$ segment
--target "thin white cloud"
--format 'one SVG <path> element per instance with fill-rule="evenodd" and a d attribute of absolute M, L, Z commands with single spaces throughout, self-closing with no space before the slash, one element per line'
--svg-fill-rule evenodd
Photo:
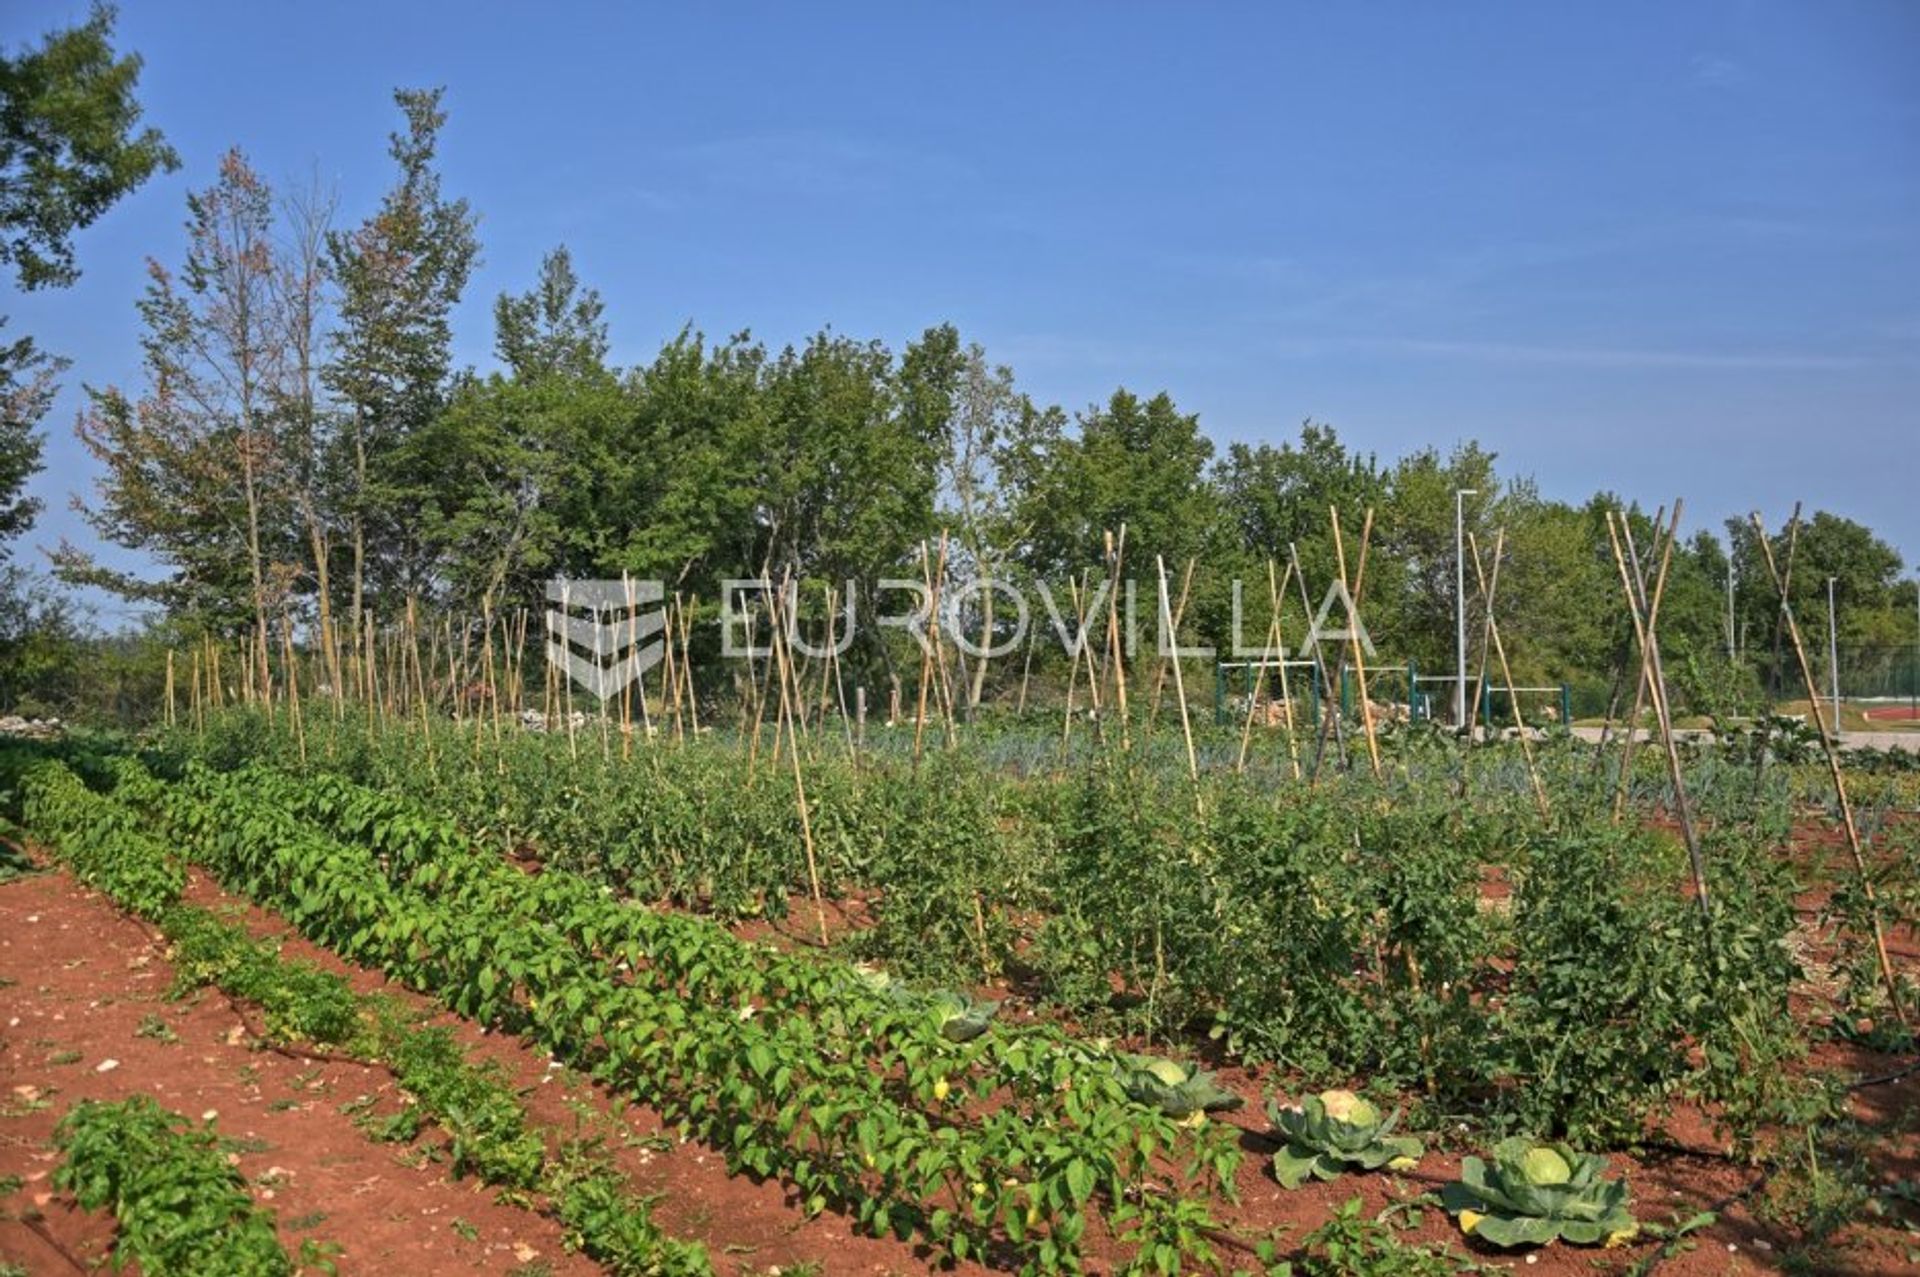
<path fill-rule="evenodd" d="M 1037 368 L 1150 369 L 1193 369 L 1219 366 L 1228 361 L 1213 350 L 1166 342 L 1117 340 L 1057 333 L 1033 332 L 1008 334 L 996 338 L 987 345 L 995 360 L 1019 369 Z"/>
<path fill-rule="evenodd" d="M 820 130 L 781 130 L 713 139 L 676 148 L 667 157 L 685 167 L 693 180 L 713 186 L 773 194 L 842 197 L 856 195 L 873 196 L 903 192 L 935 193 L 972 180 L 977 176 L 970 164 L 948 155 Z"/>
<path fill-rule="evenodd" d="M 1693 56 L 1689 64 L 1689 78 L 1695 86 L 1708 89 L 1723 90 L 1737 86 L 1745 80 L 1747 74 L 1739 64 L 1721 55 L 1704 52 Z"/>
<path fill-rule="evenodd" d="M 1632 369 L 1806 371 L 1839 371 L 1866 367 L 1879 361 L 1864 356 L 1788 351 L 1705 351 L 1663 348 L 1643 348 L 1401 338 L 1364 343 L 1409 354 L 1464 358 L 1488 362 Z"/>

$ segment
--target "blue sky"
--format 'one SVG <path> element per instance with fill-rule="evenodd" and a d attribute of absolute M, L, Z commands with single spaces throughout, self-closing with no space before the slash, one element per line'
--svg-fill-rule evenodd
<path fill-rule="evenodd" d="M 181 172 L 149 184 L 79 239 L 84 279 L 70 291 L 0 296 L 11 327 L 74 359 L 37 487 L 50 506 L 29 544 L 85 535 L 67 500 L 89 480 L 69 430 L 81 383 L 133 382 L 143 257 L 179 258 L 184 192 L 208 183 L 219 152 L 236 143 L 271 177 L 336 184 L 344 222 L 364 216 L 386 185 L 394 85 L 446 85 L 445 185 L 480 211 L 485 256 L 458 321 L 457 358 L 490 364 L 492 296 L 527 285 L 544 250 L 563 241 L 606 301 L 617 358 L 639 362 L 683 323 L 786 342 L 825 325 L 899 346 L 927 325 L 951 320 L 1040 397 L 1079 407 L 1118 386 L 1171 392 L 1217 440 L 1283 440 L 1309 415 L 1382 456 L 1476 437 L 1552 495 L 1577 500 L 1604 486 L 1656 505 L 1682 494 L 1696 526 L 1759 507 L 1778 521 L 1796 498 L 1859 518 L 1920 559 L 1920 4 L 1175 4 L 630 5 L 130 3 L 118 39 L 147 58 L 141 96 L 186 160 Z M 13 0 L 0 27 L 9 45 L 85 16 L 80 1 Z"/>

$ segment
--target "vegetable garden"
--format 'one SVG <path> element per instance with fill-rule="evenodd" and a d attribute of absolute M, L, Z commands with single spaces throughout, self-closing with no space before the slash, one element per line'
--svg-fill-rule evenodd
<path fill-rule="evenodd" d="M 1434 732 L 1383 733 L 1384 778 L 1337 773 L 1312 786 L 1279 783 L 1272 767 L 1187 773 L 1151 753 L 1098 749 L 1050 768 L 1019 766 L 1024 727 L 980 731 L 926 757 L 806 749 L 804 773 L 723 732 L 626 749 L 452 722 L 378 722 L 228 709 L 130 746 L 41 746 L 10 758 L 23 828 L 80 876 L 165 931 L 192 968 L 213 972 L 292 1041 L 340 1044 L 393 1067 L 427 1119 L 452 1122 L 455 1171 L 547 1203 L 583 1251 L 619 1272 L 705 1271 L 708 1253 L 662 1233 L 610 1169 L 558 1168 L 505 1089 L 374 1007 L 258 953 L 179 902 L 194 872 L 274 911 L 311 941 L 579 1070 L 722 1156 L 730 1172 L 781 1184 L 799 1208 L 911 1243 L 926 1260 L 1022 1271 L 1452 1271 L 1527 1246 L 1595 1247 L 1620 1267 L 1682 1261 L 1715 1210 L 1749 1213 L 1842 1144 L 1857 1151 L 1857 1218 L 1876 1221 L 1873 1246 L 1904 1246 L 1899 1181 L 1875 1178 L 1912 1136 L 1867 1130 L 1849 1110 L 1849 1063 L 1893 1071 L 1912 1046 L 1879 978 L 1871 936 L 1890 934 L 1911 996 L 1915 839 L 1899 774 L 1860 812 L 1875 851 L 1872 879 L 1854 882 L 1818 843 L 1815 771 L 1789 762 L 1760 770 L 1735 749 L 1693 750 L 1685 770 L 1714 909 L 1703 914 L 1689 886 L 1687 854 L 1661 806 L 1665 768 L 1645 754 L 1627 777 L 1628 819 L 1614 818 L 1615 778 L 1586 745 L 1560 735 L 1522 765 L 1512 745 L 1462 753 Z M 1746 1191 L 1684 1212 L 1636 1199 L 1606 1154 L 1737 1169 Z M 1313 1183 L 1375 1204 L 1287 1231 L 1259 1203 Z M 1826 1255 L 1841 1224 L 1780 1209 L 1780 1245 Z M 1542 817 L 1528 769 L 1554 799 Z"/>

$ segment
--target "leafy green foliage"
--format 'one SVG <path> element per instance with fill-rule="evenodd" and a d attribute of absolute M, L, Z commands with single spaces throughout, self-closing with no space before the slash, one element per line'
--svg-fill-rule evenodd
<path fill-rule="evenodd" d="M 266 1012 L 270 1037 L 341 1046 L 370 1062 L 385 1062 L 410 1098 L 410 1104 L 378 1126 L 381 1138 L 414 1140 L 430 1119 L 446 1132 L 452 1169 L 511 1189 L 546 1191 L 579 1245 L 619 1272 L 667 1277 L 710 1272 L 704 1247 L 669 1240 L 652 1225 L 644 1206 L 633 1201 L 605 1160 L 590 1162 L 576 1151 L 552 1164 L 514 1089 L 495 1063 L 471 1064 L 447 1028 L 417 1026 L 389 998 L 356 995 L 343 978 L 307 963 L 284 960 L 272 942 L 252 938 L 243 927 L 195 907 L 171 902 L 152 915 L 171 941 L 180 986 L 217 985 L 232 997 L 256 1004 Z M 102 827 L 128 834 L 144 817 L 161 818 L 180 798 L 129 758 L 116 758 L 103 765 L 115 788 L 111 796 L 94 795 L 58 762 L 42 761 L 29 773 L 30 811 L 66 836 L 55 845 L 65 857 L 73 845 L 90 854 L 92 835 Z M 138 861 L 179 868 L 157 839 L 129 836 L 113 861 L 119 871 L 98 881 L 122 905 L 151 898 L 153 872 L 138 872 Z"/>
<path fill-rule="evenodd" d="M 102 890 L 123 907 L 144 918 L 155 920 L 178 900 L 185 884 L 185 867 L 147 834 L 136 817 L 121 805 L 91 792 L 65 765 L 43 761 L 27 773 L 22 784 L 23 822 L 60 847 L 62 856 L 81 880 Z"/>
<path fill-rule="evenodd" d="M 1710 755 L 1694 760 L 1716 908 L 1711 940 L 1681 888 L 1687 869 L 1677 840 L 1655 831 L 1614 826 L 1584 749 L 1554 745 L 1539 754 L 1560 811 L 1542 828 L 1517 752 L 1477 750 L 1467 803 L 1455 797 L 1455 755 L 1410 739 L 1385 803 L 1371 779 L 1329 775 L 1313 788 L 1272 785 L 1270 777 L 1204 776 L 1200 813 L 1181 759 L 1110 760 L 1056 774 L 1025 774 L 1026 755 L 997 752 L 1021 739 L 984 738 L 920 767 L 874 752 L 856 769 L 825 755 L 806 778 L 824 892 L 859 896 L 880 923 L 846 943 L 893 973 L 955 987 L 1009 975 L 1092 1030 L 1174 1041 L 1209 1034 L 1240 1059 L 1275 1062 L 1322 1086 L 1364 1076 L 1378 1086 L 1411 1088 L 1450 1112 L 1474 1113 L 1501 1131 L 1530 1130 L 1594 1145 L 1632 1139 L 1678 1099 L 1707 1100 L 1736 1138 L 1799 1103 L 1799 1071 L 1785 1067 L 1803 1047 L 1785 1000 L 1799 970 L 1781 942 L 1794 928 L 1790 871 L 1769 849 L 1785 836 L 1787 780 L 1772 771 L 1757 800 L 1751 766 Z M 636 902 L 663 901 L 723 917 L 778 916 L 808 884 L 790 777 L 718 739 L 621 758 L 527 733 L 505 738 L 495 766 L 424 768 L 417 735 L 308 724 L 310 758 L 452 820 L 497 851 L 528 853 Z M 251 714 L 228 714 L 179 744 L 224 769 L 254 757 L 300 769 L 292 735 Z M 451 732 L 435 745 L 449 758 L 473 746 Z M 366 823 L 336 827 L 357 840 Z"/>
<path fill-rule="evenodd" d="M 156 818 L 231 886 L 277 906 L 310 936 L 440 997 L 463 1014 L 517 1028 L 557 1056 L 582 1065 L 726 1152 L 730 1168 L 786 1178 L 813 1210 L 839 1205 L 872 1231 L 921 1236 L 960 1259 L 1002 1240 L 1044 1271 L 1073 1266 L 1096 1195 L 1141 1235 L 1143 1249 L 1206 1245 L 1201 1202 L 1141 1212 L 1125 1205 L 1130 1187 L 1158 1178 L 1159 1155 L 1183 1143 L 1203 1182 L 1226 1186 L 1240 1154 L 1227 1137 L 1189 1136 L 1127 1102 L 1110 1060 L 1043 1028 L 987 1032 L 957 1043 L 946 1030 L 955 1008 L 942 998 L 901 999 L 851 979 L 829 962 L 757 951 L 703 920 L 622 906 L 589 881 L 555 870 L 530 878 L 404 802 L 327 777 L 304 781 L 257 768 L 229 777 L 190 767 L 183 784 L 157 788 Z"/>
<path fill-rule="evenodd" d="M 1411 1244 L 1402 1240 L 1385 1217 L 1366 1216 L 1363 1199 L 1354 1196 L 1339 1205 L 1325 1222 L 1301 1238 L 1295 1258 L 1279 1260 L 1279 1246 L 1271 1241 L 1260 1243 L 1259 1251 L 1267 1265 L 1267 1277 L 1453 1277 L 1457 1274 L 1489 1271 L 1446 1248 Z"/>
<path fill-rule="evenodd" d="M 711 1277 L 713 1270 L 705 1247 L 666 1237 L 654 1222 L 646 1199 L 636 1197 L 621 1176 L 594 1150 L 570 1145 L 552 1164 L 543 1185 L 553 1198 L 554 1211 L 568 1231 L 569 1243 L 598 1261 L 614 1277 Z"/>
<path fill-rule="evenodd" d="M 77 276 L 70 238 L 100 217 L 111 205 L 159 171 L 177 168 L 178 157 L 154 128 L 135 132 L 142 111 L 134 96 L 141 66 L 138 55 L 115 57 L 110 41 L 116 13 L 111 6 L 95 3 L 85 24 L 48 34 L 38 48 L 0 57 L 0 264 L 15 267 L 22 288 L 70 284 Z"/>
<path fill-rule="evenodd" d="M 866 987 L 882 993 L 904 1005 L 923 1007 L 929 1021 L 947 1041 L 963 1044 L 986 1033 L 1000 1005 L 997 1001 L 976 999 L 966 993 L 943 989 L 922 993 L 891 977 L 885 972 L 869 966 L 856 966 L 855 974 L 860 983 Z"/>
<path fill-rule="evenodd" d="M 1518 1136 L 1496 1145 L 1492 1162 L 1471 1155 L 1462 1160 L 1462 1179 L 1443 1188 L 1442 1203 L 1457 1217 L 1463 1232 L 1502 1247 L 1546 1244 L 1559 1238 L 1578 1245 L 1623 1244 L 1639 1230 L 1628 1209 L 1628 1194 L 1624 1181 L 1602 1179 L 1607 1166 L 1606 1158 L 1581 1154 L 1562 1144 L 1536 1144 Z"/>
<path fill-rule="evenodd" d="M 119 1225 L 112 1253 L 115 1269 L 134 1264 L 151 1277 L 192 1277 L 215 1272 L 241 1277 L 290 1277 L 296 1267 L 277 1240 L 272 1214 L 256 1207 L 239 1172 L 229 1162 L 211 1123 L 201 1128 L 143 1096 L 116 1103 L 80 1102 L 60 1121 L 54 1141 L 63 1159 L 54 1176 L 54 1186 L 73 1192 L 82 1209 L 111 1209 Z"/>
<path fill-rule="evenodd" d="M 1285 1143 L 1274 1156 L 1273 1172 L 1283 1187 L 1293 1189 L 1310 1177 L 1328 1181 L 1347 1171 L 1376 1169 L 1383 1166 L 1409 1171 L 1424 1151 L 1419 1140 L 1391 1134 L 1401 1117 L 1398 1110 L 1382 1118 L 1375 1106 L 1350 1092 L 1330 1091 L 1304 1098 L 1299 1106 L 1285 1107 L 1270 1103 L 1269 1116 Z"/>
<path fill-rule="evenodd" d="M 1244 1105 L 1244 1098 L 1220 1086 L 1211 1074 L 1171 1060 L 1144 1056 L 1124 1055 L 1117 1061 L 1123 1088 L 1129 1097 L 1139 1103 L 1153 1107 L 1169 1117 L 1186 1118 L 1196 1114 L 1234 1110 Z"/>

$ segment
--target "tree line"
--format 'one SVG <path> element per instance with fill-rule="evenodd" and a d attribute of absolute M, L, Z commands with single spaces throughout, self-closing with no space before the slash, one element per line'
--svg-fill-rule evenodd
<path fill-rule="evenodd" d="M 118 573 L 72 545 L 54 555 L 59 578 L 149 604 L 175 633 L 245 637 L 263 654 L 283 624 L 350 644 L 409 607 L 470 620 L 538 605 L 548 578 L 653 577 L 712 612 L 724 580 L 787 573 L 872 601 L 882 578 L 917 577 L 937 544 L 952 589 L 982 577 L 1063 584 L 1102 569 L 1108 535 L 1125 528 L 1123 573 L 1153 590 L 1156 558 L 1188 599 L 1182 637 L 1225 648 L 1233 641 L 1234 581 L 1242 581 L 1244 642 L 1265 637 L 1270 563 L 1296 567 L 1314 608 L 1337 574 L 1332 509 L 1351 558 L 1370 510 L 1363 613 L 1384 659 L 1448 671 L 1455 639 L 1455 492 L 1483 555 L 1503 547 L 1497 609 L 1517 682 L 1603 686 L 1632 638 L 1603 517 L 1624 509 L 1641 545 L 1653 543 L 1653 513 L 1610 492 L 1574 504 L 1549 498 L 1473 440 L 1383 460 L 1312 420 L 1285 442 L 1218 446 L 1169 393 L 1122 389 L 1076 411 L 1035 400 L 1006 368 L 947 323 L 929 327 L 901 349 L 827 330 L 776 350 L 746 331 L 718 340 L 688 326 L 637 367 L 613 365 L 600 293 L 580 280 L 565 246 L 545 255 L 525 292 L 500 295 L 493 308 L 495 368 L 455 367 L 451 318 L 480 256 L 476 210 L 443 189 L 435 151 L 447 119 L 440 90 L 397 90 L 391 187 L 355 222 L 322 187 L 277 191 L 237 148 L 187 201 L 183 243 L 153 263 L 140 307 L 142 371 L 137 386 L 90 388 L 76 430 L 101 472 L 85 515 L 102 541 L 140 552 L 158 571 Z M 1682 695 L 1698 704 L 1751 690 L 1783 669 L 1774 641 L 1778 602 L 1752 529 L 1739 517 L 1676 545 L 1660 618 Z M 1802 617 L 1824 617 L 1826 578 L 1836 576 L 1845 642 L 1889 647 L 1912 639 L 1913 595 L 1897 553 L 1858 522 L 1819 511 L 1796 532 L 1794 592 Z M 961 622 L 986 647 L 1012 622 L 976 591 Z M 884 673 L 897 656 L 869 626 L 848 660 Z M 1011 676 L 1009 662 L 968 671 L 966 700 L 987 698 Z M 30 438 L 45 399 L 9 411 L 8 429 Z M 1300 585 L 1289 585 L 1288 641 L 1302 631 Z M 147 169 L 172 160 L 154 136 Z M 47 263 L 15 255 L 23 276 Z"/>

